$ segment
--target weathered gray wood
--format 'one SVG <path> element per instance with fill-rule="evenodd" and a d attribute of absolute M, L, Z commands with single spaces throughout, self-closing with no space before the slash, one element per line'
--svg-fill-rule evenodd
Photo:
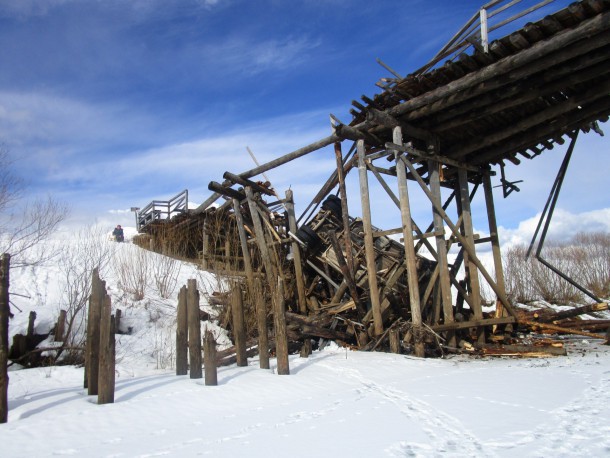
<path fill-rule="evenodd" d="M 293 239 L 291 244 L 297 289 L 298 306 L 300 313 L 307 314 L 307 308 L 304 277 L 302 267 L 302 259 L 300 245 Z M 292 190 L 287 190 L 285 194 L 286 196 L 286 205 L 288 217 L 289 230 L 292 234 L 296 234 L 297 228 L 295 212 L 293 198 L 293 194 Z"/>
<path fill-rule="evenodd" d="M 116 309 L 115 314 L 115 333 L 117 334 L 121 334 L 120 328 L 121 324 L 122 313 L 121 309 Z"/>
<path fill-rule="evenodd" d="M 4 253 L 1 258 L 0 263 L 0 424 L 8 422 L 8 388 L 9 384 L 8 367 L 9 345 L 9 320 L 10 310 L 9 287 L 10 280 L 9 276 L 10 268 L 10 254 Z"/>
<path fill-rule="evenodd" d="M 248 365 L 246 353 L 246 330 L 245 325 L 242 292 L 240 285 L 237 283 L 232 284 L 231 297 L 231 302 L 232 324 L 233 334 L 235 343 L 237 360 L 237 366 L 246 366 Z"/>
<path fill-rule="evenodd" d="M 307 304 L 305 288 L 305 279 L 302 267 L 302 261 L 301 248 L 297 242 L 293 238 L 291 245 L 297 290 L 298 309 L 303 315 L 307 314 Z M 292 234 L 296 234 L 297 228 L 296 218 L 293 197 L 293 193 L 290 189 L 285 192 L 286 200 L 285 204 L 287 212 L 289 229 Z M 305 338 L 300 353 L 301 357 L 308 357 L 312 351 L 311 339 Z"/>
<path fill-rule="evenodd" d="M 205 380 L 205 386 L 214 386 L 218 385 L 217 376 L 216 347 L 216 343 L 214 335 L 211 331 L 207 330 L 205 334 L 204 351 Z"/>
<path fill-rule="evenodd" d="M 28 321 L 27 334 L 26 334 L 28 338 L 32 338 L 34 336 L 35 332 L 35 322 L 37 315 L 35 311 L 31 311 L 29 312 Z"/>
<path fill-rule="evenodd" d="M 451 286 L 447 256 L 447 247 L 444 232 L 444 226 L 442 217 L 437 208 L 441 206 L 441 193 L 439 171 L 439 163 L 432 161 L 428 161 L 430 189 L 426 188 L 429 194 L 429 198 L 433 205 L 433 218 L 435 231 L 441 235 L 436 236 L 436 243 L 437 259 L 439 271 L 440 292 L 444 323 L 449 324 L 454 322 Z M 447 341 L 449 346 L 456 346 L 455 335 L 449 331 Z M 408 166 L 410 162 L 403 157 L 403 162 Z M 413 174 L 414 169 L 410 170 Z"/>
<path fill-rule="evenodd" d="M 366 162 L 366 154 L 364 140 L 358 140 L 357 145 L 358 163 L 362 209 L 362 216 L 364 235 L 365 252 L 369 287 L 373 318 L 375 335 L 380 335 L 384 332 L 377 278 L 376 257 L 373 240 L 368 182 Z"/>
<path fill-rule="evenodd" d="M 464 94 L 459 98 L 452 98 L 451 102 L 456 103 L 475 96 L 479 93 L 496 89 L 509 82 L 537 72 L 542 68 L 548 68 L 569 59 L 581 54 L 586 50 L 593 50 L 608 43 L 607 38 L 601 33 L 610 27 L 610 13 L 604 13 L 574 28 L 559 33 L 550 39 L 536 43 L 530 48 L 505 58 L 441 87 L 418 96 L 392 108 L 387 112 L 392 116 L 397 117 L 422 107 L 429 106 L 433 103 L 454 94 Z M 486 85 L 480 85 L 478 92 L 465 90 L 486 81 Z M 493 79 L 498 75 L 502 74 L 503 78 Z M 506 75 L 510 71 L 510 78 Z"/>
<path fill-rule="evenodd" d="M 231 188 L 227 186 L 224 186 L 219 183 L 213 181 L 208 184 L 208 189 L 215 192 L 230 198 L 238 199 L 240 201 L 246 197 L 242 193 Z"/>
<path fill-rule="evenodd" d="M 516 322 L 516 318 L 511 316 L 507 317 L 493 318 L 478 320 L 472 320 L 465 322 L 453 322 L 448 324 L 436 325 L 431 326 L 432 330 L 436 332 L 443 332 L 452 330 L 465 329 L 473 327 L 488 326 L 504 324 L 512 324 Z"/>
<path fill-rule="evenodd" d="M 458 240 L 469 254 L 483 276 L 490 286 L 499 297 L 503 304 L 513 317 L 517 315 L 516 314 L 504 292 L 499 290 L 496 284 L 487 271 L 481 263 L 469 242 L 461 235 L 457 227 L 451 221 L 451 220 L 440 205 L 440 199 L 435 198 L 431 191 L 430 191 L 421 177 L 416 171 L 414 166 L 405 158 L 404 160 L 416 179 L 421 188 L 432 203 L 435 212 L 448 226 L 451 230 L 453 234 Z"/>
<path fill-rule="evenodd" d="M 182 286 L 178 295 L 177 315 L 176 334 L 176 375 L 186 375 L 188 372 L 188 323 L 187 300 L 187 286 Z"/>
<path fill-rule="evenodd" d="M 89 301 L 89 306 L 87 328 L 86 353 L 86 373 L 85 386 L 88 390 L 88 395 L 98 395 L 99 361 L 100 329 L 100 322 L 101 310 L 105 293 L 105 284 L 100 280 L 97 267 L 92 271 L 92 280 L 91 293 Z"/>
<path fill-rule="evenodd" d="M 506 294 L 500 245 L 495 210 L 494 200 L 490 174 L 486 172 L 483 176 L 483 183 L 486 206 L 489 229 L 490 234 L 494 266 L 495 278 L 498 289 Z M 496 316 L 499 317 L 503 315 L 503 304 L 498 298 L 496 301 Z"/>
<path fill-rule="evenodd" d="M 366 314 L 366 310 L 359 297 L 356 284 L 350 272 L 335 233 L 333 230 L 329 230 L 327 233 L 340 268 L 346 282 L 352 298 L 353 299 L 359 314 L 361 318 Z"/>
<path fill-rule="evenodd" d="M 414 246 L 413 230 L 406 173 L 406 167 L 399 157 L 397 157 L 396 166 L 400 204 L 401 218 L 405 251 L 405 267 L 407 275 L 409 294 L 409 304 L 411 311 L 411 316 L 413 327 L 412 329 L 414 337 L 415 355 L 419 357 L 425 357 L 425 352 L 422 331 L 422 319 L 420 301 L 419 284 Z M 401 127 L 396 126 L 393 130 L 393 140 L 395 144 L 402 144 L 402 134 Z"/>
<path fill-rule="evenodd" d="M 334 146 L 335 155 L 337 167 L 337 174 L 341 203 L 341 209 L 344 235 L 345 251 L 345 256 L 348 273 L 353 279 L 354 264 L 352 250 L 353 250 L 351 237 L 349 211 L 348 204 L 348 198 L 345 183 L 345 173 L 343 165 L 343 158 L 341 146 L 341 143 L 337 142 Z"/>
<path fill-rule="evenodd" d="M 190 372 L 190 379 L 198 379 L 202 378 L 202 347 L 199 301 L 199 292 L 197 286 L 197 282 L 194 278 L 187 281 L 187 310 L 188 332 Z"/>
<path fill-rule="evenodd" d="M 256 167 L 256 168 L 238 174 L 243 178 L 250 178 L 272 169 L 296 159 L 319 149 L 341 140 L 341 137 L 335 134 L 298 149 L 281 157 Z M 203 211 L 220 197 L 220 194 L 215 193 L 194 210 L 194 213 L 199 213 Z"/>
<path fill-rule="evenodd" d="M 250 292 L 250 297 L 253 297 L 254 291 L 254 275 L 252 266 L 252 262 L 248 245 L 248 241 L 244 225 L 243 217 L 240 204 L 237 199 L 233 199 L 232 201 L 234 213 L 236 217 L 236 221 L 244 265 L 244 269 L 246 274 L 246 278 L 249 294 Z"/>
<path fill-rule="evenodd" d="M 243 178 L 238 175 L 226 171 L 223 175 L 223 179 L 231 181 L 236 184 L 239 184 L 245 187 L 248 186 L 252 188 L 254 192 L 261 193 L 270 196 L 276 195 L 269 189 L 253 181 Z"/>
<path fill-rule="evenodd" d="M 55 327 L 54 338 L 54 342 L 63 342 L 64 340 L 65 329 L 67 312 L 66 310 L 60 310 L 59 316 Z"/>
<path fill-rule="evenodd" d="M 288 348 L 285 305 L 283 280 L 278 276 L 278 284 L 276 290 L 276 295 L 273 302 L 274 306 L 274 324 L 276 345 L 277 371 L 279 375 L 290 375 Z"/>
<path fill-rule="evenodd" d="M 271 260 L 265 238 L 264 233 L 252 191 L 249 187 L 245 187 L 246 194 L 254 227 L 257 245 L 259 248 L 272 294 L 275 291 L 274 282 L 270 281 L 272 269 Z M 269 369 L 269 351 L 267 321 L 267 308 L 262 296 L 262 290 L 256 304 L 257 324 L 258 331 L 259 363 L 261 369 Z"/>
<path fill-rule="evenodd" d="M 389 340 L 390 350 L 392 353 L 401 354 L 400 335 L 399 329 L 395 328 L 391 328 L 389 332 L 389 336 L 388 334 Z M 419 356 L 424 356 L 422 355 L 416 355 Z"/>
<path fill-rule="evenodd" d="M 208 263 L 209 247 L 209 225 L 206 218 L 203 224 L 202 233 L 203 231 L 202 238 L 202 246 L 201 261 L 202 269 L 206 270 L 210 267 Z"/>
<path fill-rule="evenodd" d="M 111 313 L 111 298 L 106 295 L 103 300 L 100 316 L 100 350 L 99 363 L 98 386 L 98 404 L 114 403 L 115 383 L 115 346 L 114 323 L 114 318 Z"/>
<path fill-rule="evenodd" d="M 467 171 L 463 169 L 458 169 L 459 205 L 460 211 L 462 218 L 462 226 L 464 234 L 464 238 L 471 244 L 473 251 L 476 252 L 475 247 L 470 202 Z M 470 254 L 464 253 L 464 265 L 468 272 L 467 280 L 470 287 L 470 297 L 472 302 L 471 306 L 473 310 L 474 319 L 479 320 L 483 318 L 482 311 L 480 287 L 478 270 L 476 264 L 470 260 Z M 477 331 L 478 335 L 478 341 L 482 343 L 486 340 L 483 330 L 479 328 Z"/>

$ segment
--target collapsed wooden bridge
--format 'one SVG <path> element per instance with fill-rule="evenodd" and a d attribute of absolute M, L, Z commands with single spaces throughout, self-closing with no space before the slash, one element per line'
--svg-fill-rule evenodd
<path fill-rule="evenodd" d="M 506 160 L 517 165 L 569 141 L 569 147 L 561 170 L 564 175 L 579 132 L 601 132 L 598 122 L 606 122 L 610 113 L 610 0 L 582 0 L 489 43 L 489 33 L 533 11 L 533 7 L 493 26 L 492 19 L 515 3 L 495 0 L 484 6 L 425 67 L 403 77 L 383 63 L 393 76 L 378 81 L 382 93 L 352 102 L 352 122 L 344 123 L 332 116 L 334 134 L 239 175 L 226 171 L 221 182 L 211 182 L 208 188 L 215 193 L 195 210 L 172 207 L 180 195 L 168 203 L 167 218 L 154 206 L 137 214 L 142 244 L 165 253 L 201 260 L 204 268 L 242 278 L 247 303 L 251 305 L 260 350 L 266 348 L 270 303 L 284 305 L 291 339 L 302 342 L 306 353 L 312 336 L 341 341 L 358 348 L 373 349 L 389 343 L 396 350 L 402 345 L 421 357 L 442 339 L 445 347 L 456 348 L 462 341 L 484 344 L 491 334 L 523 321 L 506 295 L 492 190 L 493 165 L 499 167 L 505 196 L 517 188 L 503 176 Z M 332 144 L 337 166 L 302 216 L 297 219 L 291 190 L 279 197 L 269 184 L 251 180 L 260 174 Z M 376 179 L 388 195 L 388 206 L 400 214 L 401 227 L 380 230 L 371 221 L 369 179 Z M 478 189 L 483 188 L 490 237 L 478 238 L 473 232 L 471 202 Z M 416 186 L 431 204 L 431 223 L 425 228 L 411 218 L 409 187 Z M 344 176 L 358 169 L 362 218 L 350 216 Z M 486 282 L 498 298 L 493 313 L 484 313 L 480 281 Z M 494 269 L 488 271 L 477 255 L 481 244 L 491 244 Z M 450 218 L 447 208 L 455 203 L 457 219 Z M 558 193 L 561 184 L 559 175 L 553 190 Z M 392 234 L 402 237 L 403 245 L 391 238 Z"/>

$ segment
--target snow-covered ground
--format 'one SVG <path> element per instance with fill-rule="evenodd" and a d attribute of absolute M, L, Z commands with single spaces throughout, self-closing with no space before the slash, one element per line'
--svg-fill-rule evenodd
<path fill-rule="evenodd" d="M 101 405 L 83 389 L 83 368 L 62 366 L 10 371 L 8 424 L 0 425 L 0 457 L 37 457 L 67 455 L 88 457 L 211 456 L 215 457 L 334 456 L 364 457 L 437 456 L 585 456 L 589 457 L 610 456 L 610 347 L 578 338 L 567 340 L 568 356 L 542 359 L 472 358 L 461 356 L 425 360 L 403 355 L 354 352 L 332 345 L 306 359 L 290 356 L 291 376 L 276 375 L 274 359 L 269 370 L 259 370 L 257 358 L 250 359 L 248 367 L 227 366 L 218 369 L 218 386 L 205 386 L 203 381 L 175 375 L 172 365 L 175 294 L 187 278 L 197 278 L 202 290 L 214 287 L 214 279 L 184 262 L 176 276 L 176 291 L 167 300 L 150 284 L 143 301 L 135 301 L 122 290 L 112 262 L 103 273 L 115 307 L 123 309 L 125 326 L 133 327 L 132 335 L 118 335 L 115 404 Z M 38 333 L 51 325 L 62 300 L 62 267 L 56 265 L 45 268 L 12 270 L 11 290 L 30 298 L 14 296 L 16 317 L 11 321 L 11 334 L 25 331 L 29 310 L 36 310 Z M 114 259 L 134 250 L 132 244 L 112 244 Z M 212 323 L 202 324 L 213 329 L 223 347 L 229 344 L 222 330 Z"/>

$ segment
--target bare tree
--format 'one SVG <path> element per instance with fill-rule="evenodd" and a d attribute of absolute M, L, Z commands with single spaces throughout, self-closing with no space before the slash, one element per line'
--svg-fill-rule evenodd
<path fill-rule="evenodd" d="M 42 247 L 40 243 L 48 238 L 68 215 L 68 209 L 66 205 L 50 197 L 33 201 L 24 201 L 25 183 L 13 173 L 13 163 L 7 152 L 6 148 L 0 146 L 0 252 L 10 253 L 12 258 L 11 268 L 27 265 L 36 265 L 44 262 L 54 256 L 57 252 L 49 246 Z"/>

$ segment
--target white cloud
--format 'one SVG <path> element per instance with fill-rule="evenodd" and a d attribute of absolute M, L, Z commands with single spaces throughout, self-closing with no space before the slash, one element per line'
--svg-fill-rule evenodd
<path fill-rule="evenodd" d="M 610 208 L 596 210 L 579 213 L 572 213 L 559 208 L 555 210 L 547 236 L 547 240 L 563 241 L 568 240 L 579 232 L 610 232 Z M 533 236 L 541 214 L 539 212 L 536 216 L 520 222 L 516 229 L 508 229 L 501 227 L 499 229 L 501 244 L 505 247 L 517 244 L 529 244 Z"/>

